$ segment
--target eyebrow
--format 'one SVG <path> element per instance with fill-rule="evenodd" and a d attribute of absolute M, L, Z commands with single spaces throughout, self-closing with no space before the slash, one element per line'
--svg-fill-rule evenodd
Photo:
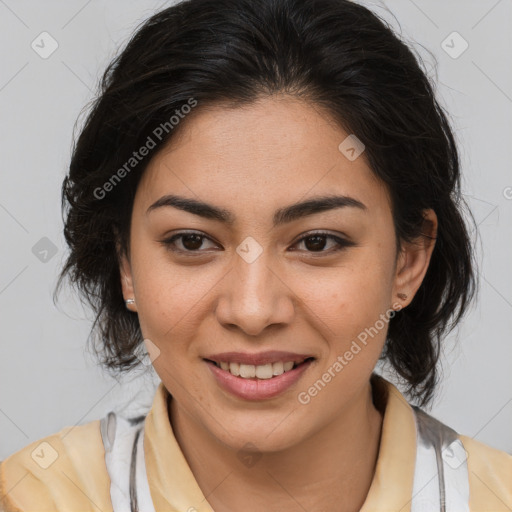
<path fill-rule="evenodd" d="M 363 211 L 367 211 L 367 207 L 360 201 L 352 197 L 340 195 L 323 196 L 315 197 L 305 201 L 292 204 L 277 210 L 274 215 L 273 222 L 274 227 L 291 222 L 304 217 L 309 216 L 326 211 L 340 208 L 351 207 L 359 209 Z M 174 195 L 165 195 L 152 204 L 146 211 L 147 214 L 161 207 L 173 207 L 207 219 L 219 221 L 228 225 L 233 225 L 237 217 L 230 211 L 195 199 Z"/>

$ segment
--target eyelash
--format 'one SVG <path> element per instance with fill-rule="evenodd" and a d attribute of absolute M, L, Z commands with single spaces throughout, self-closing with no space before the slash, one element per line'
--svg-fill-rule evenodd
<path fill-rule="evenodd" d="M 334 250 L 306 251 L 313 255 L 329 255 L 355 245 L 355 243 L 328 233 L 319 231 L 306 234 L 294 243 L 294 246 L 314 236 L 320 236 L 336 241 L 337 246 Z M 199 250 L 187 250 L 177 249 L 173 247 L 175 241 L 189 235 L 197 235 L 202 239 L 206 239 L 214 242 L 210 238 L 197 232 L 180 232 L 167 239 L 160 241 L 170 251 L 193 257 L 199 255 L 203 252 Z"/>

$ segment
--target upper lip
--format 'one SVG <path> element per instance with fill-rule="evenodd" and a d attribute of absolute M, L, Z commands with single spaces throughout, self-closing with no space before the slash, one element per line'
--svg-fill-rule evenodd
<path fill-rule="evenodd" d="M 309 354 L 303 354 L 281 351 L 268 351 L 257 353 L 233 352 L 227 352 L 210 355 L 204 358 L 219 363 L 221 362 L 247 364 L 256 366 L 279 362 L 287 362 L 292 361 L 295 363 L 300 363 L 309 358 L 314 357 Z"/>

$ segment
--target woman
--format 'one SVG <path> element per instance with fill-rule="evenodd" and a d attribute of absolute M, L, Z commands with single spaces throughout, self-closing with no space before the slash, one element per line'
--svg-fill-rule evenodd
<path fill-rule="evenodd" d="M 460 321 L 474 294 L 473 255 L 460 208 L 459 161 L 450 125 L 414 55 L 381 20 L 364 7 L 345 0 L 190 0 L 159 12 L 139 28 L 124 51 L 105 71 L 101 92 L 76 143 L 62 193 L 66 216 L 65 235 L 71 251 L 61 277 L 69 276 L 96 311 L 95 331 L 102 345 L 98 353 L 105 368 L 124 372 L 140 364 L 139 348 L 142 342 L 161 381 L 149 414 L 134 419 L 115 415 L 62 431 L 30 445 L 5 460 L 0 467 L 0 489 L 4 510 L 308 511 L 510 510 L 512 506 L 512 456 L 459 434 L 423 411 L 435 394 L 440 346 L 446 333 Z M 373 371 L 379 360 L 387 360 L 408 388 L 409 403 L 396 387 Z"/>

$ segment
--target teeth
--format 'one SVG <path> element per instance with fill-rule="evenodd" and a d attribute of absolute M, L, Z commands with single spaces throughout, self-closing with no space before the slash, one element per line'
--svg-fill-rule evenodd
<path fill-rule="evenodd" d="M 253 365 L 240 364 L 240 377 L 247 378 L 252 378 L 256 376 L 256 367 Z"/>
<path fill-rule="evenodd" d="M 285 362 L 284 365 L 284 370 L 285 372 L 291 370 L 293 367 L 294 363 L 292 362 Z"/>
<path fill-rule="evenodd" d="M 284 367 L 283 362 L 275 362 L 277 363 L 273 363 L 272 368 L 273 366 L 273 375 L 275 376 L 282 375 L 280 374 L 284 373 Z"/>
<path fill-rule="evenodd" d="M 233 375 L 238 376 L 240 375 L 240 365 L 237 363 L 229 363 L 229 370 Z"/>
<path fill-rule="evenodd" d="M 244 378 L 248 378 L 269 379 L 275 376 L 281 375 L 285 372 L 292 370 L 294 366 L 294 361 L 270 363 L 263 365 L 259 365 L 241 364 L 233 362 L 230 363 L 226 362 L 221 362 L 216 366 L 220 366 L 223 370 L 228 371 L 232 374 Z"/>
<path fill-rule="evenodd" d="M 263 365 L 255 367 L 255 373 L 257 378 L 262 379 L 269 379 L 273 377 L 273 365 L 271 364 L 265 364 L 267 365 Z"/>

